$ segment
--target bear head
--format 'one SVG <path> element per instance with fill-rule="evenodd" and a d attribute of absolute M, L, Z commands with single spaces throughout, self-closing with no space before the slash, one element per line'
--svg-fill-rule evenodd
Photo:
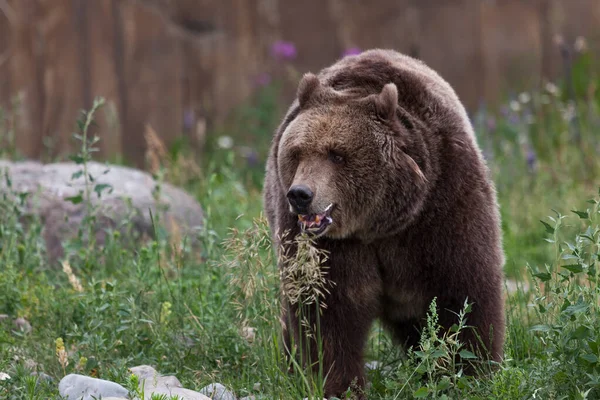
<path fill-rule="evenodd" d="M 277 167 L 279 180 L 287 199 L 290 213 L 297 215 L 301 229 L 314 235 L 337 239 L 356 237 L 360 239 L 371 240 L 393 234 L 406 227 L 417 215 L 424 201 L 427 185 L 426 176 L 415 160 L 423 159 L 411 155 L 419 146 L 418 128 L 399 105 L 397 86 L 393 83 L 387 83 L 369 95 L 349 89 L 338 91 L 322 83 L 316 75 L 306 74 L 300 82 L 297 94 L 299 112 L 283 131 L 277 150 Z"/>

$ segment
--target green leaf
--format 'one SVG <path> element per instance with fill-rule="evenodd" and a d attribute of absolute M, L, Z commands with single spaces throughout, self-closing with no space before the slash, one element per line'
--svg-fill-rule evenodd
<path fill-rule="evenodd" d="M 536 277 L 542 281 L 545 282 L 549 281 L 551 278 L 551 274 L 546 272 L 543 272 L 539 273 L 533 274 L 534 277 Z"/>
<path fill-rule="evenodd" d="M 81 170 L 79 171 L 78 171 L 72 174 L 71 178 L 72 180 L 77 179 L 83 175 L 83 171 Z"/>
<path fill-rule="evenodd" d="M 448 378 L 444 378 L 446 379 L 442 379 L 437 385 L 436 388 L 438 391 L 442 391 L 447 390 L 450 386 L 450 382 Z"/>
<path fill-rule="evenodd" d="M 432 358 L 439 358 L 445 356 L 447 354 L 446 351 L 439 349 L 437 350 L 435 350 L 431 355 Z"/>
<path fill-rule="evenodd" d="M 83 202 L 83 196 L 80 194 L 78 194 L 78 195 L 70 197 L 65 198 L 65 200 L 70 202 L 73 204 L 81 204 L 79 203 Z"/>
<path fill-rule="evenodd" d="M 467 350 L 461 350 L 459 354 L 462 359 L 476 359 L 477 357 L 476 355 L 471 352 Z"/>
<path fill-rule="evenodd" d="M 590 305 L 581 302 L 574 305 L 572 305 L 566 308 L 563 312 L 564 313 L 568 315 L 572 315 L 580 313 L 582 313 L 588 310 L 589 306 Z"/>
<path fill-rule="evenodd" d="M 429 393 L 429 389 L 426 387 L 421 387 L 413 393 L 413 397 L 416 398 L 425 398 L 427 397 Z"/>
<path fill-rule="evenodd" d="M 568 265 L 566 265 L 560 266 L 574 273 L 579 273 L 583 271 L 583 268 L 581 264 L 572 264 Z"/>
<path fill-rule="evenodd" d="M 580 340 L 589 337 L 590 331 L 589 327 L 584 326 L 580 326 L 574 331 L 569 335 L 569 340 Z"/>
<path fill-rule="evenodd" d="M 551 330 L 550 326 L 543 324 L 545 325 L 535 325 L 530 328 L 530 331 L 539 332 L 548 332 Z"/>
<path fill-rule="evenodd" d="M 590 354 L 587 354 L 580 356 L 580 358 L 590 363 L 594 364 L 598 363 L 598 357 L 594 354 Z"/>
<path fill-rule="evenodd" d="M 84 158 L 82 156 L 78 155 L 73 155 L 69 156 L 69 160 L 70 159 L 78 165 L 83 164 L 84 160 Z"/>
<path fill-rule="evenodd" d="M 94 191 L 98 194 L 96 195 L 100 198 L 103 191 L 109 188 L 108 193 L 112 192 L 113 187 L 109 184 L 96 184 L 94 188 Z"/>
<path fill-rule="evenodd" d="M 546 230 L 547 233 L 554 234 L 555 230 L 554 228 L 547 223 L 543 221 L 540 220 L 541 223 L 545 226 Z"/>
<path fill-rule="evenodd" d="M 571 210 L 572 212 L 576 214 L 582 219 L 589 219 L 589 214 L 587 212 L 583 212 L 574 210 Z"/>

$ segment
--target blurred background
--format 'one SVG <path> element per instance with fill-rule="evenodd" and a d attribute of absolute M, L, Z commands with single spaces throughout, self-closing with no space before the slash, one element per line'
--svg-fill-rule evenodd
<path fill-rule="evenodd" d="M 212 173 L 227 184 L 221 187 L 223 199 L 230 199 L 234 182 L 252 207 L 243 210 L 231 207 L 221 225 L 229 227 L 240 213 L 258 214 L 261 207 L 260 193 L 267 151 L 275 128 L 294 95 L 299 78 L 304 72 L 315 72 L 342 57 L 373 47 L 392 48 L 423 60 L 451 83 L 468 109 L 480 143 L 496 180 L 504 219 L 505 243 L 513 271 L 522 271 L 525 260 L 543 262 L 549 256 L 541 247 L 539 220 L 553 209 L 582 205 L 586 196 L 597 191 L 600 147 L 598 131 L 600 124 L 597 57 L 600 50 L 600 0 L 325 0 L 0 0 L 0 156 L 50 161 L 64 159 L 81 145 L 73 137 L 82 108 L 89 110 L 96 96 L 105 97 L 106 105 L 96 113 L 97 125 L 92 133 L 100 138 L 94 158 L 148 169 L 154 173 L 167 166 L 167 179 L 194 192 L 204 206 L 213 201 L 218 205 L 219 193 L 189 186 L 197 182 L 204 189 Z"/>
<path fill-rule="evenodd" d="M 6 110 L 19 105 L 13 121 L 19 132 L 13 143 L 21 154 L 31 158 L 55 157 L 68 151 L 80 108 L 90 109 L 94 96 L 104 96 L 110 105 L 99 118 L 100 158 L 122 156 L 124 161 L 139 167 L 144 166 L 145 132 L 149 124 L 167 147 L 182 139 L 199 151 L 205 150 L 206 134 L 231 121 L 233 109 L 253 99 L 265 86 L 278 85 L 278 100 L 285 107 L 293 95 L 298 75 L 308 71 L 316 72 L 346 54 L 374 47 L 392 48 L 419 58 L 441 73 L 454 87 L 472 114 L 484 105 L 494 109 L 508 96 L 543 86 L 546 81 L 568 76 L 576 51 L 599 52 L 600 0 L 379 0 L 375 1 L 309 0 L 305 1 L 263 0 L 0 0 L 0 105 Z"/>

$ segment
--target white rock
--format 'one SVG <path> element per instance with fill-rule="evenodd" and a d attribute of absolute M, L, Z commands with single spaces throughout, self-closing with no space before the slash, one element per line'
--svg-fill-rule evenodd
<path fill-rule="evenodd" d="M 210 400 L 210 398 L 200 393 L 187 389 L 183 388 L 179 380 L 174 376 L 162 376 L 151 366 L 144 365 L 130 368 L 130 371 L 140 378 L 139 386 L 140 390 L 144 392 L 144 400 L 150 400 L 153 394 L 164 394 L 168 396 L 179 396 L 179 400 Z"/>
<path fill-rule="evenodd" d="M 10 375 L 6 374 L 8 373 L 0 372 L 0 381 L 3 381 L 11 379 Z"/>
<path fill-rule="evenodd" d="M 94 378 L 76 374 L 69 374 L 59 381 L 59 393 L 67 400 L 91 400 L 99 398 L 112 397 L 122 398 L 127 397 L 128 393 L 127 389 L 116 383 L 105 380 Z"/>
<path fill-rule="evenodd" d="M 214 400 L 236 400 L 236 397 L 230 392 L 226 388 L 226 387 L 219 383 L 213 383 L 206 386 L 200 390 L 201 393 L 209 397 Z"/>
<path fill-rule="evenodd" d="M 152 367 L 147 365 L 142 365 L 140 366 L 133 367 L 128 369 L 140 379 L 152 378 L 159 375 L 157 371 Z"/>

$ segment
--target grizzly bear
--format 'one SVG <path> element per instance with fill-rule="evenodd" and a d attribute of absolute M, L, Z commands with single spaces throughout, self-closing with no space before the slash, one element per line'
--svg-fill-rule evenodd
<path fill-rule="evenodd" d="M 447 330 L 459 321 L 457 315 L 468 301 L 472 306 L 460 341 L 481 356 L 496 361 L 501 361 L 505 330 L 505 321 L 502 288 L 504 259 L 496 192 L 465 109 L 449 84 L 423 62 L 391 50 L 375 49 L 341 59 L 316 75 L 308 73 L 299 82 L 297 96 L 275 134 L 267 161 L 264 191 L 264 205 L 269 225 L 279 252 L 293 255 L 296 248 L 292 242 L 282 242 L 281 237 L 284 232 L 293 237 L 303 232 L 313 238 L 316 247 L 327 252 L 327 278 L 334 283 L 326 292 L 319 322 L 321 353 L 321 365 L 314 366 L 327 374 L 324 391 L 327 396 L 339 396 L 351 386 L 362 388 L 365 384 L 363 351 L 371 325 L 378 318 L 401 346 L 418 346 L 430 303 L 435 297 L 440 325 Z M 288 352 L 292 342 L 299 343 L 305 323 L 299 323 L 297 306 L 284 300 L 282 321 Z M 319 346 L 312 346 L 307 356 L 316 361 Z M 314 324 L 317 313 L 312 311 L 310 324 Z M 284 261 L 280 267 L 284 277 L 286 265 Z"/>

